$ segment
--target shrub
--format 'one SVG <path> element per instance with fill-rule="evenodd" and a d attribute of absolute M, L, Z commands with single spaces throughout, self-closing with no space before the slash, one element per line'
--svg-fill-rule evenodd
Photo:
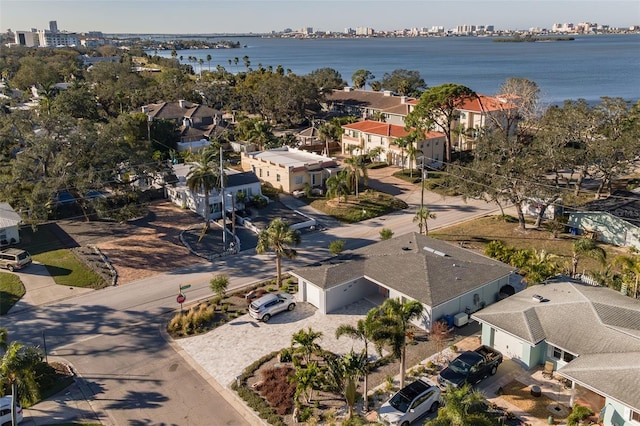
<path fill-rule="evenodd" d="M 291 362 L 292 360 L 292 356 L 291 351 L 289 348 L 285 348 L 281 350 L 279 356 L 279 361 L 282 362 Z"/>
<path fill-rule="evenodd" d="M 310 407 L 303 407 L 298 414 L 298 421 L 302 422 L 306 422 L 312 417 L 313 413 L 313 409 Z"/>
<path fill-rule="evenodd" d="M 260 393 L 269 403 L 274 410 L 280 415 L 284 415 L 290 413 L 293 408 L 293 399 L 296 388 L 296 384 L 289 381 L 289 377 L 294 371 L 292 368 L 287 367 L 283 368 L 271 368 L 262 372 L 262 383 L 256 388 Z"/>
<path fill-rule="evenodd" d="M 567 426 L 577 426 L 580 421 L 594 414 L 592 410 L 587 407 L 576 404 L 573 408 L 571 413 L 567 419 Z"/>

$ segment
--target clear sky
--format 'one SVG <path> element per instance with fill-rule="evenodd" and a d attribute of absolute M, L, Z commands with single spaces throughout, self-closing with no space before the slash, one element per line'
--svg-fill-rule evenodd
<path fill-rule="evenodd" d="M 48 28 L 48 21 L 57 20 L 59 30 L 74 32 L 101 31 L 107 33 L 262 33 L 310 27 L 317 31 L 342 31 L 346 28 L 371 27 L 378 31 L 417 27 L 443 26 L 447 29 L 460 25 L 493 25 L 498 29 L 528 29 L 532 27 L 549 28 L 555 23 L 593 22 L 618 27 L 640 25 L 640 0 L 510 0 L 496 1 L 474 0 L 200 0 L 0 0 L 0 31 L 39 29 Z"/>

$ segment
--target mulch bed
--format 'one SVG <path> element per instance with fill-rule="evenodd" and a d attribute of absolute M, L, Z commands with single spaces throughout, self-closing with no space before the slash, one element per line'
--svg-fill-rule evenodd
<path fill-rule="evenodd" d="M 531 396 L 531 388 L 527 385 L 523 384 L 516 380 L 513 381 L 502 387 L 503 391 L 501 398 L 521 409 L 523 411 L 540 420 L 546 420 L 550 416 L 557 420 L 565 419 L 570 414 L 570 410 L 566 407 L 558 403 L 544 394 L 538 397 Z"/>

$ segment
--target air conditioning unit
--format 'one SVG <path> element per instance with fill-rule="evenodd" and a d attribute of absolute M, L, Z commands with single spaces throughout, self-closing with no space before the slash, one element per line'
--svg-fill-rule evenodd
<path fill-rule="evenodd" d="M 469 319 L 469 315 L 464 312 L 463 312 L 456 314 L 454 317 L 454 324 L 456 327 L 460 327 L 467 324 Z"/>

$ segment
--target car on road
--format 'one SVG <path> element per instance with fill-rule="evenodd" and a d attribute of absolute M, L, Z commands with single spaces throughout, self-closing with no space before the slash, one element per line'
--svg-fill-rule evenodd
<path fill-rule="evenodd" d="M 427 378 L 421 378 L 405 387 L 392 396 L 389 400 L 382 405 L 378 411 L 378 420 L 384 424 L 394 426 L 407 426 L 414 421 L 426 414 L 431 413 L 436 411 L 440 405 L 440 400 L 441 392 L 437 385 Z"/>
<path fill-rule="evenodd" d="M 12 272 L 15 270 L 19 270 L 28 265 L 32 262 L 31 256 L 27 251 L 19 249 L 13 248 L 8 248 L 6 249 L 0 250 L 0 267 L 7 269 Z"/>
<path fill-rule="evenodd" d="M 287 310 L 292 311 L 295 307 L 295 301 L 293 295 L 286 293 L 269 293 L 251 302 L 249 306 L 249 313 L 251 317 L 264 322 L 268 322 L 271 317 L 275 314 Z"/>
<path fill-rule="evenodd" d="M 12 426 L 11 412 L 12 396 L 11 395 L 0 398 L 0 426 Z M 16 406 L 16 418 L 18 424 L 23 420 L 23 411 L 19 401 Z"/>

